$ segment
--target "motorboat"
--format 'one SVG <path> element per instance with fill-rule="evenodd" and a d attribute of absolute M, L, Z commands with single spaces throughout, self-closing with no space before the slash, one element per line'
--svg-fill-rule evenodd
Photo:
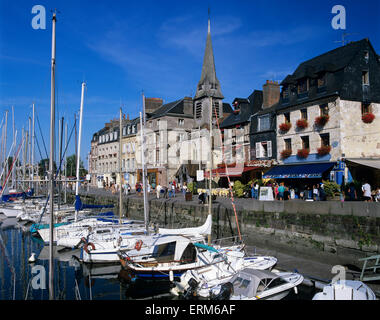
<path fill-rule="evenodd" d="M 297 294 L 297 286 L 301 284 L 304 278 L 301 274 L 288 272 L 274 272 L 266 270 L 260 270 L 249 268 L 245 268 L 233 276 L 230 280 L 212 288 L 209 293 L 209 299 L 214 300 L 280 300 L 287 296 L 293 288 Z"/>
<path fill-rule="evenodd" d="M 188 291 L 191 290 L 191 296 L 195 296 L 199 297 L 208 298 L 210 294 L 211 289 L 223 283 L 228 281 L 241 270 L 248 268 L 260 270 L 271 270 L 276 265 L 277 261 L 276 257 L 255 255 L 253 256 L 247 256 L 239 246 L 235 246 L 225 250 L 220 250 L 221 253 L 224 252 L 226 258 L 225 263 L 207 266 L 203 268 L 195 270 L 189 270 L 181 276 L 180 281 L 174 283 L 176 286 L 171 289 L 171 293 L 175 295 L 182 295 L 187 296 Z M 197 283 L 197 287 L 193 288 L 191 284 Z"/>
<path fill-rule="evenodd" d="M 375 294 L 367 285 L 360 281 L 352 280 L 339 280 L 334 283 L 324 286 L 323 291 L 315 294 L 312 300 L 377 300 Z"/>

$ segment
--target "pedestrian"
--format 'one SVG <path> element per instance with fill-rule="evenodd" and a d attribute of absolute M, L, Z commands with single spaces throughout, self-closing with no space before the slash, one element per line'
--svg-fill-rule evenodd
<path fill-rule="evenodd" d="M 251 197 L 252 199 L 255 198 L 255 191 L 254 184 L 252 181 L 251 186 Z"/>
<path fill-rule="evenodd" d="M 285 190 L 284 182 L 281 182 L 280 186 L 277 186 L 278 199 L 280 200 L 284 200 L 284 196 Z M 276 194 L 276 191 L 275 192 Z M 277 199 L 277 196 L 276 197 Z"/>
<path fill-rule="evenodd" d="M 368 184 L 368 180 L 367 182 L 366 180 L 362 186 L 363 196 L 365 202 L 370 202 L 372 201 L 371 194 L 371 187 L 369 183 Z"/>
<path fill-rule="evenodd" d="M 319 194 L 318 189 L 316 185 L 313 185 L 313 197 L 314 201 L 319 201 Z"/>
<path fill-rule="evenodd" d="M 377 202 L 380 202 L 380 188 L 379 186 L 376 190 L 375 197 L 375 199 L 373 199 Z"/>
<path fill-rule="evenodd" d="M 255 199 L 258 199 L 259 191 L 259 185 L 256 181 L 255 186 Z"/>
<path fill-rule="evenodd" d="M 172 196 L 175 197 L 176 189 L 175 181 L 174 181 L 171 187 L 172 189 Z"/>
<path fill-rule="evenodd" d="M 320 200 L 322 201 L 326 201 L 326 194 L 323 187 L 323 184 L 321 183 L 318 188 Z"/>
<path fill-rule="evenodd" d="M 355 185 L 352 181 L 349 186 L 348 191 L 349 201 L 356 201 L 357 199 L 357 193 L 355 187 Z"/>
<path fill-rule="evenodd" d="M 182 188 L 182 192 L 185 197 L 187 191 L 187 187 L 186 182 L 185 182 Z"/>
<path fill-rule="evenodd" d="M 278 189 L 279 187 L 278 183 L 275 183 L 273 186 L 273 190 L 275 195 L 275 199 L 278 200 L 279 200 L 279 193 Z"/>
<path fill-rule="evenodd" d="M 161 190 L 162 188 L 160 184 L 158 183 L 157 187 L 156 188 L 156 196 L 158 200 L 160 197 Z"/>

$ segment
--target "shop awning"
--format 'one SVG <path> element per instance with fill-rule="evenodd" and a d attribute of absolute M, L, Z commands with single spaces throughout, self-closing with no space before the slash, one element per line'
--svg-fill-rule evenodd
<path fill-rule="evenodd" d="M 229 177 L 238 177 L 242 176 L 243 173 L 251 171 L 260 168 L 255 166 L 254 167 L 250 166 L 243 166 L 245 167 L 239 166 L 235 166 L 237 167 L 229 167 L 228 166 L 227 171 L 225 167 L 221 167 L 212 170 L 213 177 L 217 176 L 222 177 L 227 177 L 227 172 Z M 207 169 L 204 174 L 207 179 L 209 176 L 209 172 Z"/>
<path fill-rule="evenodd" d="M 333 167 L 335 164 L 335 162 L 330 162 L 328 163 L 301 164 L 291 165 L 283 165 L 277 166 L 271 169 L 263 175 L 263 179 L 283 179 L 306 178 L 322 178 L 322 174 Z"/>
<path fill-rule="evenodd" d="M 380 169 L 380 159 L 346 159 L 346 161 L 361 165 L 377 169 Z"/>

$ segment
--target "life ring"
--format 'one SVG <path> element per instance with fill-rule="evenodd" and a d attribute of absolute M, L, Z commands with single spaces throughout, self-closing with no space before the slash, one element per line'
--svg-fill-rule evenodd
<path fill-rule="evenodd" d="M 135 244 L 135 248 L 137 251 L 141 251 L 140 250 L 142 246 L 143 242 L 142 240 L 138 240 Z"/>
<path fill-rule="evenodd" d="M 91 252 L 89 251 L 96 250 L 95 249 L 95 245 L 93 243 L 89 242 L 90 243 L 86 243 L 84 246 L 84 251 L 89 254 Z M 92 249 L 90 250 L 88 248 L 88 246 L 91 246 Z"/>

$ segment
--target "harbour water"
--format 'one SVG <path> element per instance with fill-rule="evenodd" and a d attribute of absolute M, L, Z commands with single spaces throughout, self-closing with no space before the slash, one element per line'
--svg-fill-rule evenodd
<path fill-rule="evenodd" d="M 75 257 L 80 255 L 80 249 L 59 251 L 54 247 L 54 295 L 56 300 L 123 300 L 152 299 L 171 300 L 175 298 L 169 293 L 170 287 L 170 282 L 151 283 L 144 281 L 129 281 L 129 275 L 118 265 L 88 266 L 79 262 Z M 49 300 L 48 281 L 49 247 L 44 245 L 39 238 L 32 237 L 27 227 L 20 224 L 14 219 L 0 220 L 0 300 Z M 311 300 L 316 291 L 313 287 L 299 286 L 297 295 L 292 290 L 284 300 Z M 33 264 L 27 260 L 35 253 L 36 260 Z"/>

